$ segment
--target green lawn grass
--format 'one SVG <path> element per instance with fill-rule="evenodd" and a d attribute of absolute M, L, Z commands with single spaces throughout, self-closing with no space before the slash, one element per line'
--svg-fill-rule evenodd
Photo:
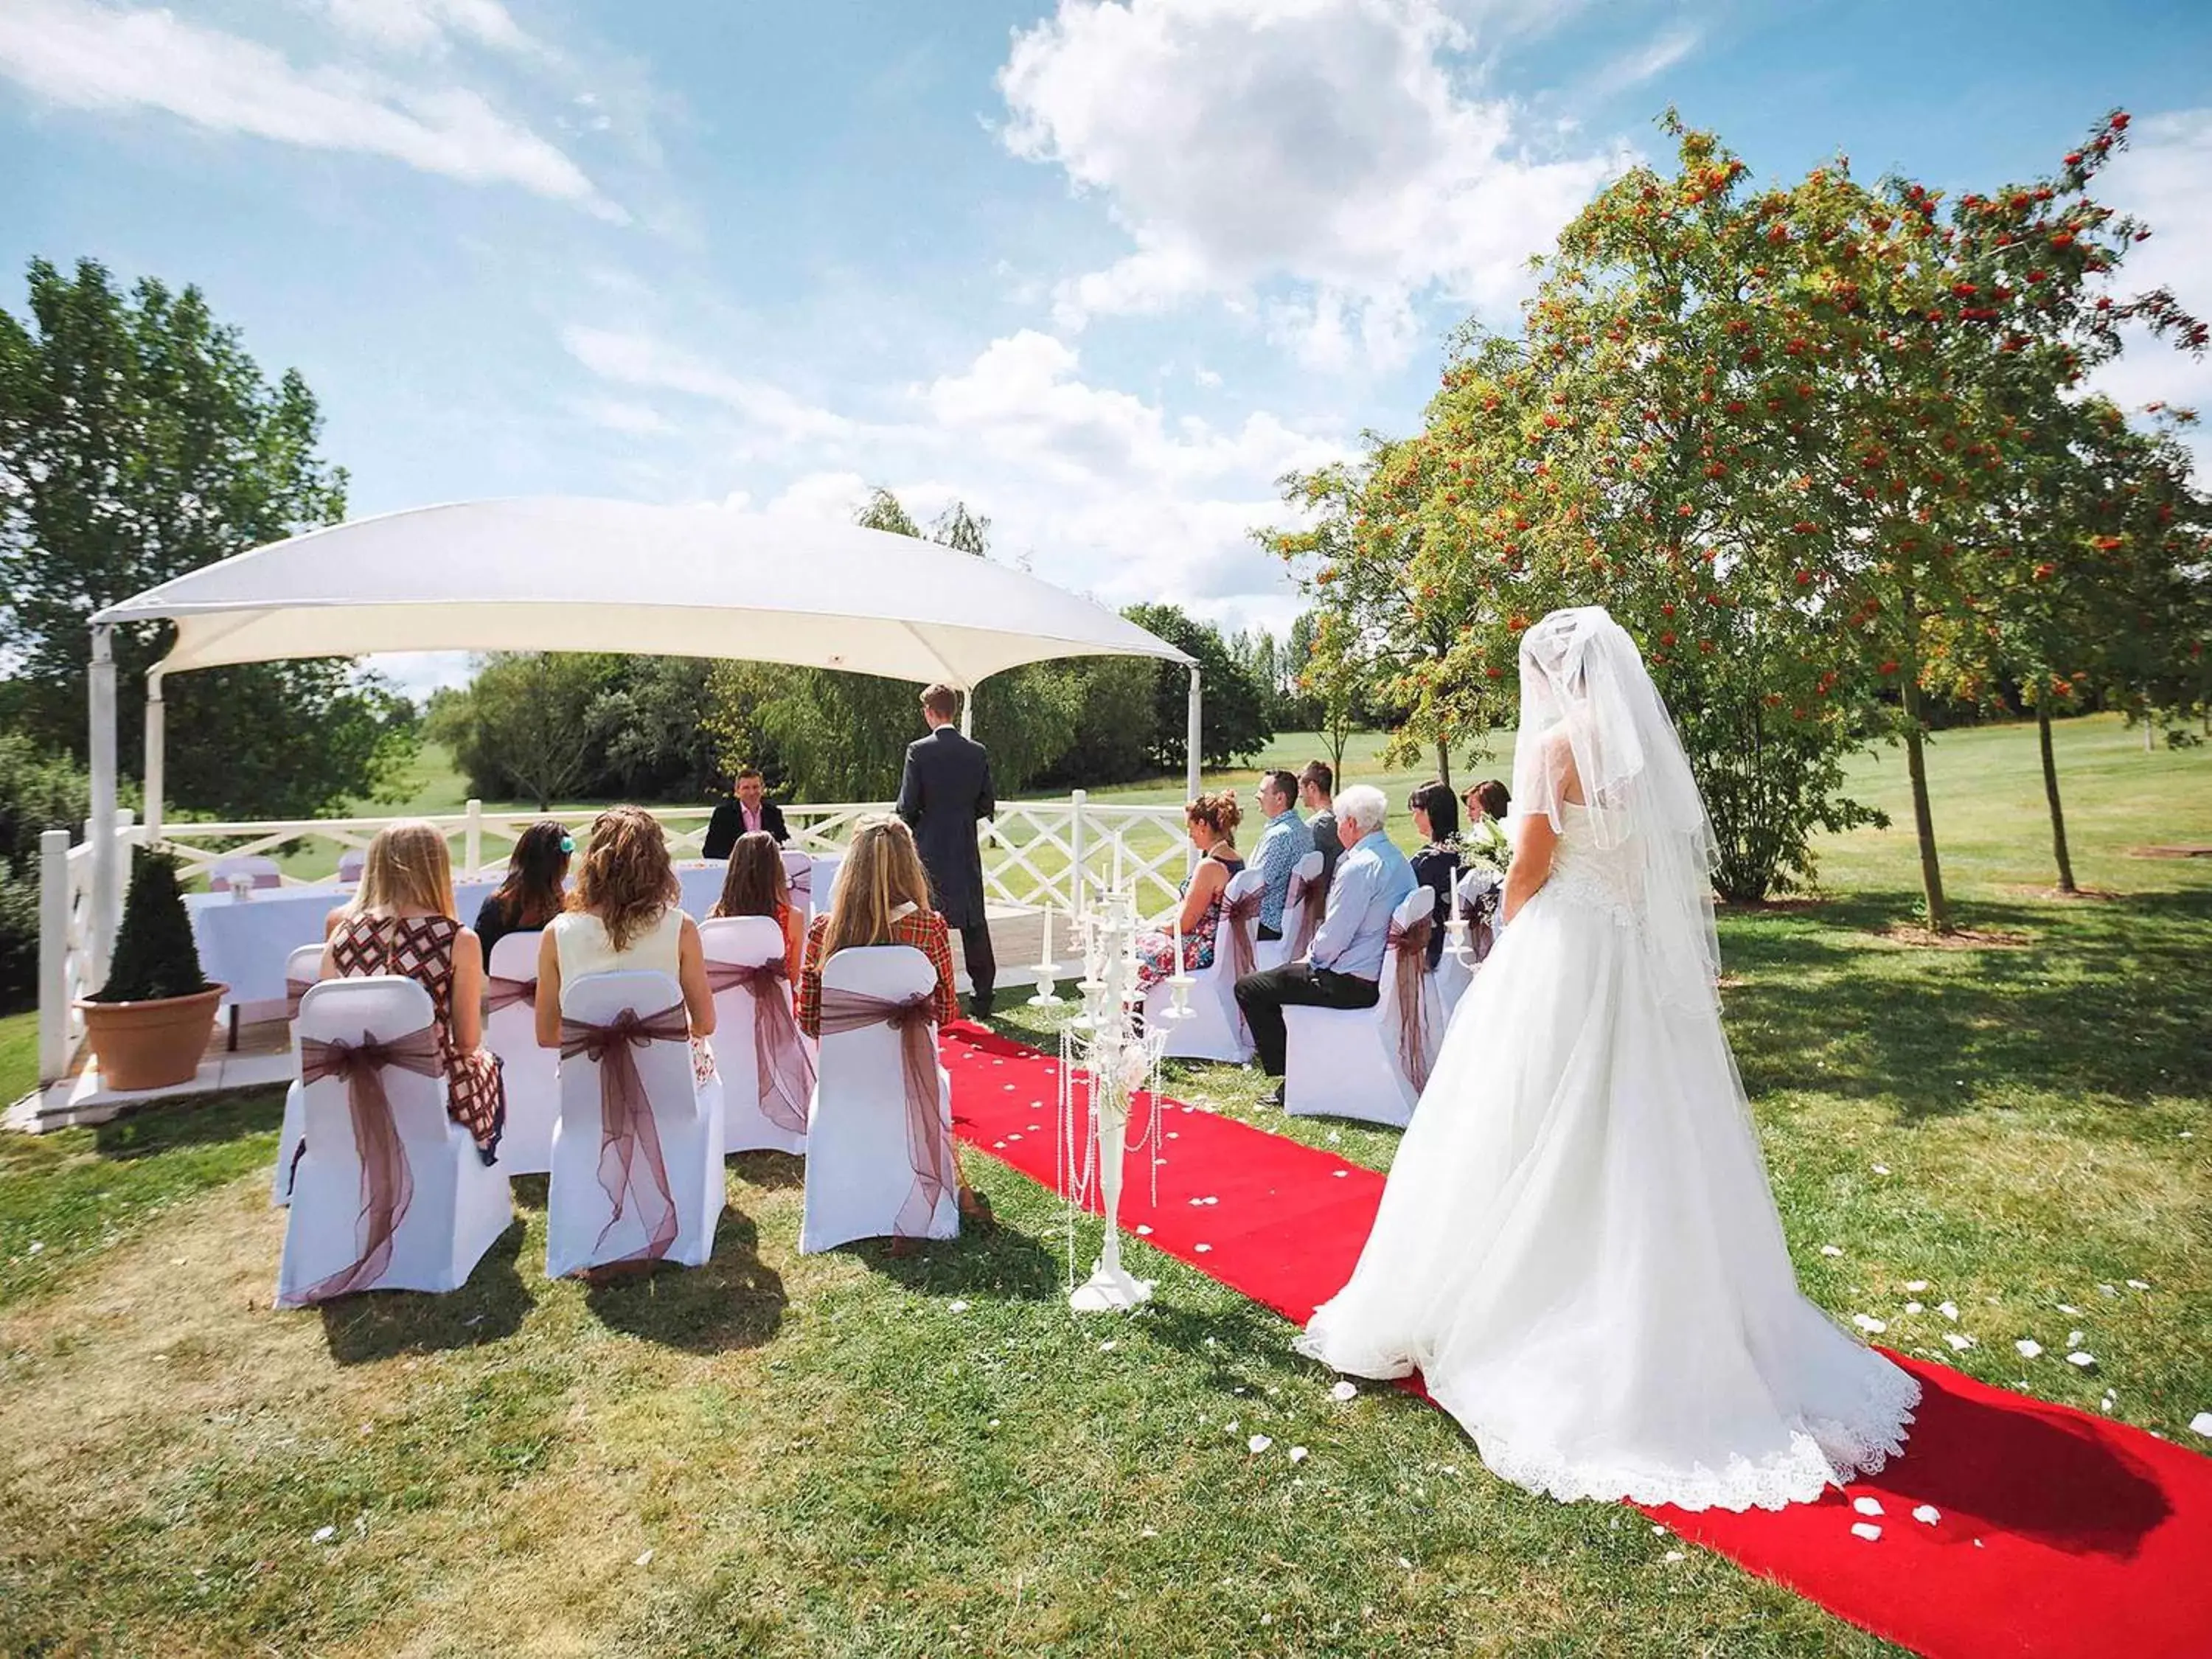
<path fill-rule="evenodd" d="M 1132 1254 L 1160 1298 L 1136 1319 L 1077 1322 L 1065 1311 L 1063 1224 L 1050 1194 L 971 1153 L 1002 1230 L 895 1263 L 877 1247 L 798 1256 L 799 1164 L 771 1155 L 736 1158 L 714 1259 L 609 1290 L 544 1279 L 544 1182 L 518 1182 L 520 1221 L 458 1294 L 361 1297 L 313 1314 L 268 1310 L 282 1226 L 264 1186 L 281 1103 L 266 1093 L 0 1147 L 0 1652 L 657 1654 L 1877 1654 L 1893 1650 L 1761 1583 L 1610 1506 L 1551 1504 L 1491 1480 L 1448 1418 L 1385 1389 L 1337 1406 L 1327 1375 L 1289 1353 L 1290 1326 L 1138 1243 Z M 2113 897 L 2053 902 L 2032 731 L 1947 732 L 1933 748 L 1936 808 L 1961 921 L 1995 943 L 1940 951 L 1901 942 L 1917 884 L 1896 756 L 1868 757 L 1856 781 L 1900 823 L 1825 844 L 1826 903 L 1724 914 L 1728 1015 L 1804 1287 L 1833 1313 L 1887 1319 L 1888 1342 L 2035 1393 L 2189 1440 L 2189 1419 L 2212 1406 L 2212 1045 L 2203 1015 L 2212 956 L 2212 860 L 2130 858 L 2144 843 L 2212 842 L 2212 750 L 2142 753 L 2134 733 L 2100 720 L 2060 728 L 2081 879 Z M 1188 1066 L 1177 1091 L 1382 1168 L 1396 1137 L 1355 1126 L 1262 1116 L 1251 1073 Z M 1915 1279 L 1962 1318 L 1902 1311 Z M 2057 1356 L 2075 1328 L 2100 1365 L 2084 1375 Z"/>

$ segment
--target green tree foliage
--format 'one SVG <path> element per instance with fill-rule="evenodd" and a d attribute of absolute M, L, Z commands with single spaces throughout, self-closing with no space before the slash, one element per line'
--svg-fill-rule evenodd
<path fill-rule="evenodd" d="M 70 276 L 39 259 L 29 265 L 27 322 L 0 310 L 0 639 L 10 664 L 7 704 L 15 726 L 46 748 L 81 757 L 86 753 L 87 618 L 94 611 L 204 565 L 343 516 L 346 475 L 317 456 L 320 419 L 313 393 L 295 371 L 270 385 L 232 330 L 215 321 L 199 292 L 143 279 L 125 295 L 97 262 L 83 260 Z M 167 788 L 179 807 L 246 816 L 301 816 L 384 789 L 413 750 L 412 708 L 380 680 L 342 662 L 319 660 L 211 669 L 179 676 L 166 687 L 172 748 Z M 122 685 L 119 754 L 129 772 L 143 751 L 135 680 L 167 649 L 167 628 L 118 631 L 114 648 Z"/>
<path fill-rule="evenodd" d="M 29 738 L 16 732 L 0 732 L 0 1014 L 29 1006 L 35 999 L 40 902 L 41 836 L 48 830 L 66 830 L 76 839 L 89 812 L 89 783 L 82 768 L 66 757 L 40 753 Z"/>
<path fill-rule="evenodd" d="M 1200 661 L 1203 698 L 1200 749 L 1203 763 L 1210 768 L 1233 765 L 1261 750 L 1274 734 L 1266 714 L 1264 690 L 1234 654 L 1218 629 L 1193 618 L 1176 605 L 1163 603 L 1133 605 L 1123 611 L 1127 618 Z M 1188 741 L 1188 671 L 1176 663 L 1157 663 L 1147 763 L 1156 771 L 1180 774 L 1186 764 Z"/>

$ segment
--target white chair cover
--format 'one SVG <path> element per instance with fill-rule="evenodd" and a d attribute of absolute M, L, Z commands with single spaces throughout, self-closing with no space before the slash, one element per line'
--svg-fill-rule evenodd
<path fill-rule="evenodd" d="M 244 878 L 255 890 L 276 888 L 282 884 L 281 867 L 274 859 L 262 855 L 237 854 L 217 860 L 210 868 L 210 890 L 219 893 L 228 891 L 234 881 Z"/>
<path fill-rule="evenodd" d="M 1165 1031 L 1164 1056 L 1243 1063 L 1256 1052 L 1234 998 L 1236 970 L 1230 933 L 1233 923 L 1225 913 L 1219 921 L 1212 963 L 1194 972 L 1188 1006 L 1193 1017 L 1179 1021 L 1168 1018 L 1173 1005 L 1172 988 L 1162 982 L 1147 992 L 1145 1003 L 1146 1030 Z M 1231 878 L 1224 890 L 1224 908 L 1261 890 L 1261 872 L 1248 867 Z M 1243 924 L 1254 945 L 1254 967 L 1259 967 L 1256 915 Z"/>
<path fill-rule="evenodd" d="M 294 1160 L 302 1138 L 304 1122 L 301 1085 L 295 1077 L 287 1091 L 277 1161 L 272 1174 L 272 1202 L 280 1208 L 289 1202 Z M 319 978 L 324 946 L 307 944 L 294 950 L 288 956 L 284 972 L 289 1018 L 296 1021 L 301 1000 Z"/>
<path fill-rule="evenodd" d="M 554 1134 L 549 1190 L 547 1274 L 554 1279 L 646 1251 L 663 1216 L 660 1197 L 644 1158 L 635 1160 L 619 1214 L 602 1181 L 602 1062 L 581 1053 L 564 1055 L 559 1066 L 560 1112 Z M 695 1083 L 689 1039 L 679 1036 L 629 1046 L 668 1178 L 675 1230 L 662 1260 L 696 1267 L 708 1259 L 726 1194 L 718 1085 Z M 623 971 L 586 975 L 562 986 L 563 1020 L 606 1027 L 629 1011 L 643 1019 L 674 1007 L 682 1024 L 682 994 L 674 979 L 662 973 Z"/>
<path fill-rule="evenodd" d="M 484 1022 L 484 1047 L 501 1058 L 507 1109 L 506 1126 L 498 1148 L 499 1165 L 510 1175 L 550 1173 L 555 1125 L 560 1112 L 559 1061 L 557 1050 L 539 1046 L 536 1039 L 534 1000 L 541 933 L 534 930 L 504 934 L 495 942 L 487 968 L 487 1012 Z"/>
<path fill-rule="evenodd" d="M 1409 1121 L 1420 1092 L 1415 1079 L 1408 1077 L 1401 1054 L 1399 982 L 1395 947 L 1383 963 L 1380 1001 L 1371 1009 L 1352 1010 L 1293 1006 L 1284 1009 L 1286 1034 L 1285 1109 L 1293 1115 L 1333 1115 L 1401 1127 Z M 1424 969 L 1419 979 L 1424 1039 L 1420 1055 L 1423 1081 L 1441 1043 L 1445 1018 L 1433 975 Z M 1413 927 L 1433 915 L 1434 893 L 1427 886 L 1416 886 L 1393 914 L 1393 932 Z"/>
<path fill-rule="evenodd" d="M 1257 966 L 1263 971 L 1284 966 L 1291 960 L 1309 910 L 1317 914 L 1325 904 L 1326 894 L 1317 889 L 1323 861 L 1319 851 L 1305 853 L 1294 866 L 1289 896 L 1285 902 L 1279 928 L 1281 937 L 1275 940 L 1260 940 L 1257 945 Z"/>
<path fill-rule="evenodd" d="M 822 1252 L 857 1239 L 890 1236 L 917 1186 L 911 1152 L 900 1034 L 887 1025 L 824 1035 L 818 1047 L 818 1076 L 811 1118 L 800 1244 L 801 1253 Z M 905 945 L 841 950 L 823 968 L 823 988 L 893 1001 L 930 992 L 936 972 L 923 952 Z M 931 1239 L 956 1237 L 959 1225 L 957 1182 L 939 1196 L 924 1231 Z M 943 1133 L 951 1135 L 949 1079 L 939 1069 L 939 1099 Z"/>
<path fill-rule="evenodd" d="M 365 869 L 365 852 L 357 848 L 349 848 L 341 853 L 337 866 L 337 878 L 340 885 L 354 885 L 359 883 Z"/>
<path fill-rule="evenodd" d="M 390 1255 L 380 1271 L 358 1279 L 350 1288 L 445 1291 L 459 1288 L 514 1218 L 505 1173 L 484 1164 L 470 1134 L 447 1115 L 445 1079 L 391 1065 L 379 1072 L 412 1193 L 391 1237 Z M 301 1306 L 313 1288 L 362 1260 L 368 1227 L 362 1152 L 357 1144 L 346 1079 L 326 1075 L 301 1085 L 305 1142 L 294 1179 L 276 1292 L 277 1306 Z M 432 1026 L 434 1011 L 427 990 L 409 978 L 380 976 L 324 981 L 306 994 L 294 1033 L 296 1065 L 311 1042 L 390 1042 Z"/>
<path fill-rule="evenodd" d="M 787 1054 L 784 1065 L 771 1073 L 771 1096 L 763 1109 L 757 1048 L 758 1010 L 753 993 L 743 985 L 732 984 L 715 989 L 717 1017 L 714 1043 L 722 1088 L 725 1153 L 764 1149 L 803 1154 L 808 1143 L 805 1126 L 811 1098 L 815 1044 L 792 1024 L 801 1066 Z M 711 980 L 717 967 L 752 968 L 782 963 L 786 952 L 782 931 L 772 918 L 749 916 L 711 919 L 699 924 L 700 936 Z M 769 983 L 788 1008 L 793 988 L 779 977 Z"/>

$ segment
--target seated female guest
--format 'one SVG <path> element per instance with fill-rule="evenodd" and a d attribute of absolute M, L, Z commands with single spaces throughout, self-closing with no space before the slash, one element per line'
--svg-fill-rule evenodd
<path fill-rule="evenodd" d="M 1182 972 L 1210 967 L 1215 958 L 1216 942 L 1229 881 L 1245 867 L 1235 848 L 1234 835 L 1242 816 L 1234 790 L 1203 794 L 1186 805 L 1188 837 L 1201 856 L 1183 883 L 1180 917 L 1182 951 Z M 1146 991 L 1176 974 L 1173 933 L 1148 930 L 1136 939 L 1139 988 Z"/>
<path fill-rule="evenodd" d="M 1493 779 L 1477 783 L 1466 793 L 1468 829 L 1462 838 L 1463 849 L 1476 854 L 1502 872 L 1510 859 L 1510 846 L 1502 824 L 1510 807 L 1510 793 L 1504 783 Z"/>
<path fill-rule="evenodd" d="M 450 1115 L 470 1133 L 485 1164 L 493 1164 L 507 1114 L 500 1059 L 482 1048 L 484 954 L 477 936 L 457 921 L 448 849 L 441 832 L 425 822 L 401 822 L 379 830 L 368 850 L 356 896 L 329 918 L 319 978 L 325 980 L 390 975 L 415 979 L 429 993 Z"/>
<path fill-rule="evenodd" d="M 1409 860 L 1416 880 L 1435 892 L 1434 921 L 1427 948 L 1428 963 L 1432 969 L 1439 963 L 1445 942 L 1445 928 L 1450 916 L 1455 886 L 1463 865 L 1458 830 L 1458 804 L 1448 785 L 1433 780 L 1414 789 L 1409 801 L 1412 821 L 1424 844 Z"/>
<path fill-rule="evenodd" d="M 574 843 L 564 828 L 556 821 L 542 820 L 529 825 L 516 840 L 503 884 L 481 904 L 474 928 L 488 963 L 496 941 L 511 933 L 541 930 L 565 908 L 564 885 Z"/>
<path fill-rule="evenodd" d="M 932 1016 L 940 1027 L 959 1017 L 947 926 L 944 917 L 931 908 L 928 880 L 910 830 L 903 820 L 891 814 L 870 814 L 855 823 L 829 913 L 815 917 L 808 931 L 799 988 L 797 1022 L 808 1036 L 821 1037 L 823 964 L 841 950 L 892 944 L 907 945 L 923 951 L 935 972 Z M 966 1180 L 947 1126 L 961 1214 L 969 1223 L 988 1224 L 993 1219 L 989 1204 Z M 894 1240 L 895 1254 L 915 1242 Z"/>
<path fill-rule="evenodd" d="M 751 831 L 740 836 L 731 853 L 721 894 L 709 913 L 710 919 L 740 916 L 768 917 L 776 921 L 785 938 L 787 975 L 795 995 L 803 959 L 806 932 L 801 917 L 790 902 L 789 882 L 779 842 L 767 831 Z"/>
<path fill-rule="evenodd" d="M 714 1030 L 715 1012 L 697 926 L 680 908 L 681 890 L 660 825 L 639 807 L 623 805 L 603 811 L 592 823 L 568 908 L 544 929 L 539 952 L 535 1012 L 536 1034 L 541 1047 L 560 1047 L 562 985 L 595 973 L 642 970 L 663 973 L 677 981 L 689 1021 L 696 1078 L 702 1082 L 713 1075 L 713 1058 L 703 1040 Z"/>

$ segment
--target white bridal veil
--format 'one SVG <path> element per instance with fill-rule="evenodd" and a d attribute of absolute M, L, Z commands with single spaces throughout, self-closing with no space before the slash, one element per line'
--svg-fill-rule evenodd
<path fill-rule="evenodd" d="M 1642 936 L 1664 994 L 1677 1000 L 1714 1001 L 1719 966 L 1711 876 L 1717 852 L 1708 817 L 1674 725 L 1630 635 L 1601 606 L 1553 611 L 1526 631 L 1520 649 L 1522 709 L 1513 777 L 1513 812 L 1547 817 L 1556 830 L 1565 830 L 1570 814 L 1586 806 L 1596 845 L 1627 854 L 1638 890 Z"/>

